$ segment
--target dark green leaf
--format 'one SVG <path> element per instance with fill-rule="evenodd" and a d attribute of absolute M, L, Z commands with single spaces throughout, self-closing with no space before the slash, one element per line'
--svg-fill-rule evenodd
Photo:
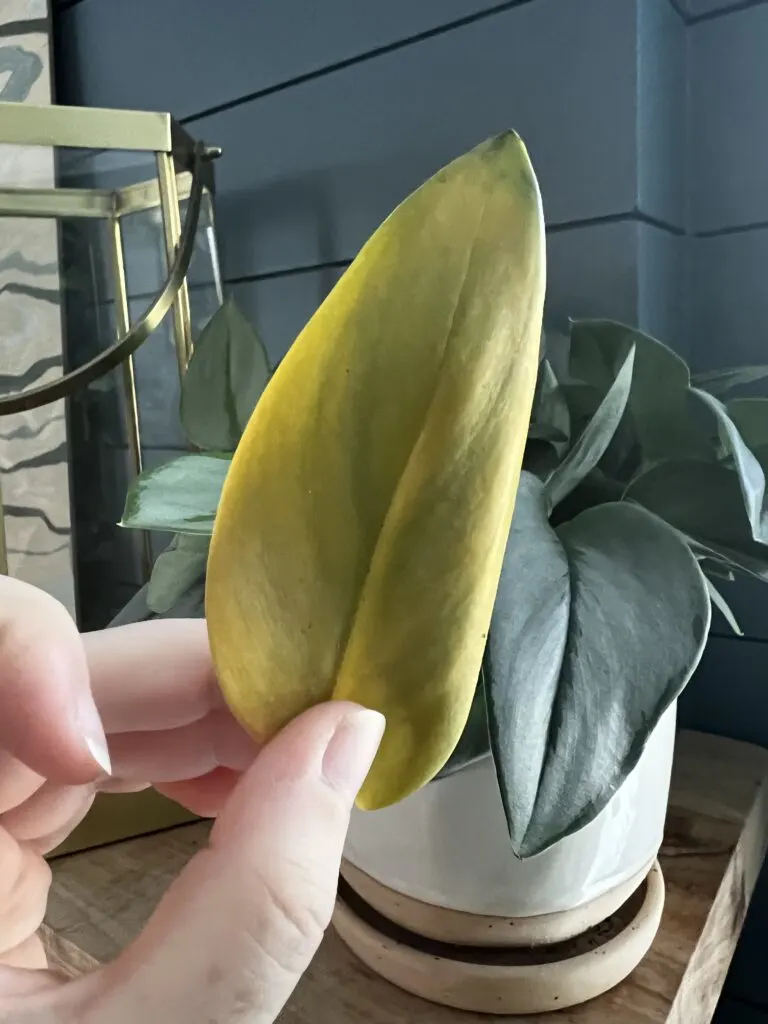
<path fill-rule="evenodd" d="M 194 584 L 199 583 L 205 576 L 210 537 L 206 536 L 177 534 L 173 539 L 167 549 L 161 553 L 155 562 L 147 589 L 147 605 L 149 610 L 156 614 L 163 614 L 172 610 Z"/>
<path fill-rule="evenodd" d="M 768 377 L 768 366 L 754 365 L 703 372 L 693 375 L 692 382 L 697 387 L 703 389 L 716 396 L 722 396 L 735 388 L 757 382 Z"/>
<path fill-rule="evenodd" d="M 567 449 L 570 432 L 570 420 L 568 406 L 553 370 L 547 359 L 543 359 L 540 363 L 530 425 L 528 432 L 524 462 L 525 467 L 543 478 L 548 477 Z"/>
<path fill-rule="evenodd" d="M 231 461 L 231 455 L 207 453 L 186 455 L 140 476 L 131 487 L 128 493 L 121 526 L 135 529 L 163 531 L 186 534 L 211 535 L 222 486 Z"/>
<path fill-rule="evenodd" d="M 590 823 L 605 807 L 636 764 L 660 716 L 678 696 L 696 667 L 707 637 L 711 608 L 704 577 L 688 546 L 658 518 L 629 503 L 609 504 L 587 511 L 555 532 L 548 523 L 543 485 L 533 475 L 523 473 L 486 650 L 485 670 L 491 744 L 514 851 L 520 857 L 531 857 Z"/>
<path fill-rule="evenodd" d="M 711 580 L 705 577 L 710 598 L 715 607 L 719 610 L 734 633 L 739 636 L 744 636 L 743 632 L 732 610 L 723 596 Z"/>
<path fill-rule="evenodd" d="M 532 436 L 551 440 L 556 439 L 556 443 L 567 442 L 570 435 L 570 420 L 568 406 L 549 361 L 545 358 L 540 364 L 531 419 Z"/>
<path fill-rule="evenodd" d="M 624 493 L 625 498 L 644 506 L 695 542 L 697 553 L 715 555 L 753 575 L 768 580 L 768 547 L 754 540 L 744 504 L 739 477 L 736 471 L 721 464 L 672 459 L 652 466 L 633 480 Z"/>
<path fill-rule="evenodd" d="M 200 334 L 182 384 L 181 403 L 181 422 L 188 440 L 195 447 L 203 450 L 228 451 L 236 448 L 245 426 L 269 379 L 269 372 L 266 353 L 258 334 L 230 297 L 217 311 Z"/>
<path fill-rule="evenodd" d="M 632 384 L 635 347 L 632 343 L 621 363 L 618 371 L 599 406 L 565 458 L 553 472 L 545 487 L 550 508 L 556 507 L 567 495 L 573 491 L 598 464 L 613 438 L 624 414 Z"/>
<path fill-rule="evenodd" d="M 574 489 L 550 514 L 550 523 L 556 528 L 590 508 L 610 502 L 621 501 L 625 488 L 624 484 L 608 476 L 603 471 L 601 467 L 592 471 L 579 486 Z"/>

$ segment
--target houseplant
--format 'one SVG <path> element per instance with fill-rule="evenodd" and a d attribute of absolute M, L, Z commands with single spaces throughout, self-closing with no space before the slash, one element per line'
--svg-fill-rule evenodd
<path fill-rule="evenodd" d="M 437 912 L 425 927 L 444 939 L 478 942 L 478 919 L 497 942 L 499 924 L 521 918 L 532 926 L 515 932 L 529 943 L 564 938 L 614 910 L 649 869 L 661 841 L 674 740 L 674 703 L 697 666 L 707 638 L 712 601 L 734 622 L 720 589 L 739 572 L 768 579 L 768 522 L 763 511 L 768 443 L 768 400 L 730 398 L 732 389 L 766 374 L 760 367 L 692 378 L 686 364 L 668 348 L 643 333 L 611 321 L 573 322 L 568 338 L 549 336 L 539 368 L 517 497 L 480 671 L 458 740 L 434 781 L 382 810 L 355 813 L 346 853 L 348 876 L 373 903 L 395 893 L 407 925 L 426 903 Z M 194 454 L 145 477 L 128 497 L 125 526 L 177 533 L 173 573 L 179 598 L 192 563 L 203 573 L 204 549 L 212 528 L 231 452 L 240 438 L 236 432 L 197 445 L 227 452 Z M 206 404 L 211 417 L 249 405 L 238 397 L 238 376 L 221 372 L 212 353 L 208 369 L 224 380 L 219 403 Z M 325 372 L 343 374 L 348 366 L 328 360 Z M 258 505 L 252 503 L 252 530 L 260 530 Z"/>

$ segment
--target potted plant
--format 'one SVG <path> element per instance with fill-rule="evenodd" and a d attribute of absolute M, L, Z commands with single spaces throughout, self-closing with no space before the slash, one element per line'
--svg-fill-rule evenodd
<path fill-rule="evenodd" d="M 761 366 L 692 377 L 685 361 L 653 337 L 606 319 L 573 322 L 567 337 L 551 334 L 539 351 L 540 215 L 535 179 L 517 150 L 504 153 L 504 173 L 490 187 L 481 167 L 463 157 L 408 200 L 380 229 L 309 324 L 264 392 L 263 356 L 252 332 L 240 332 L 249 356 L 229 344 L 199 343 L 185 384 L 187 417 L 193 406 L 209 418 L 190 438 L 202 450 L 143 476 L 128 496 L 123 526 L 168 531 L 178 536 L 170 551 L 159 560 L 149 589 L 163 590 L 166 611 L 185 594 L 192 578 L 201 586 L 208 544 L 226 479 L 220 550 L 208 564 L 217 570 L 216 588 L 229 588 L 232 576 L 244 579 L 239 599 L 216 609 L 214 630 L 237 664 L 229 696 L 244 722 L 294 713 L 315 700 L 338 695 L 322 664 L 312 692 L 270 692 L 267 677 L 241 693 L 245 641 L 231 638 L 261 618 L 279 633 L 305 597 L 272 581 L 269 608 L 261 607 L 249 546 L 260 545 L 259 558 L 300 573 L 302 529 L 317 543 L 312 508 L 338 557 L 357 538 L 333 526 L 333 495 L 297 490 L 299 509 L 274 497 L 291 474 L 337 472 L 336 460 L 354 467 L 375 493 L 384 431 L 397 429 L 398 387 L 407 390 L 420 356 L 381 347 L 392 315 L 393 331 L 412 324 L 427 334 L 441 317 L 444 331 L 456 329 L 446 304 L 472 328 L 518 321 L 523 342 L 514 357 L 494 350 L 468 397 L 459 375 L 452 382 L 461 415 L 486 416 L 486 405 L 472 404 L 480 388 L 511 387 L 519 400 L 501 436 L 513 447 L 524 424 L 517 468 L 513 458 L 493 464 L 507 480 L 519 475 L 510 527 L 503 514 L 486 522 L 504 531 L 498 564 L 490 560 L 492 611 L 471 684 L 440 691 L 433 717 L 414 688 L 384 693 L 407 755 L 391 747 L 371 791 L 378 809 L 355 811 L 345 854 L 344 876 L 368 903 L 399 924 L 449 943 L 530 945 L 565 940 L 610 915 L 644 880 L 656 857 L 662 838 L 675 736 L 675 702 L 695 671 L 707 640 L 713 602 L 738 630 L 719 588 L 740 573 L 768 580 L 768 518 L 765 511 L 765 465 L 768 463 L 768 399 L 731 398 L 734 389 L 767 375 Z M 469 243 L 464 227 L 474 214 L 472 188 L 508 189 L 523 197 L 510 222 L 497 218 Z M 386 567 L 401 575 L 395 621 L 407 633 L 408 610 L 433 599 L 439 617 L 451 593 L 420 587 L 393 555 Z M 291 446 L 265 425 L 302 417 L 304 387 L 321 409 L 324 386 L 335 414 Z M 460 439 L 448 431 L 445 453 L 435 439 L 423 477 L 430 481 Z M 263 458 L 272 471 L 261 502 L 253 480 Z M 233 361 L 249 358 L 263 368 L 256 377 L 231 372 Z M 498 483 L 485 463 L 472 479 L 476 492 Z M 356 358 L 376 377 L 344 383 Z M 439 205 L 458 179 L 464 191 L 455 208 Z M 488 352 L 471 353 L 460 368 L 469 377 Z M 334 601 L 335 561 L 320 582 Z M 460 518 L 468 491 L 449 487 Z M 443 295 L 463 259 L 458 294 Z M 524 365 L 535 348 L 530 394 Z M 488 286 L 507 275 L 509 295 Z M 284 530 L 285 547 L 263 539 Z M 387 413 L 381 378 L 390 388 L 392 407 Z M 408 639 L 413 658 L 421 658 L 416 636 Z"/>

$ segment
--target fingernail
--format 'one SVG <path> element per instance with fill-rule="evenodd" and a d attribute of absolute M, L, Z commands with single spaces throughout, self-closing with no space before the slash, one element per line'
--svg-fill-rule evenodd
<path fill-rule="evenodd" d="M 85 699 L 79 708 L 78 723 L 83 735 L 86 746 L 91 756 L 107 775 L 112 775 L 111 761 L 104 729 L 96 708 L 91 699 Z"/>
<path fill-rule="evenodd" d="M 341 720 L 330 740 L 323 759 L 322 767 L 323 775 L 329 784 L 352 802 L 363 784 L 377 753 L 385 729 L 385 717 L 378 712 L 362 708 L 350 712 Z"/>

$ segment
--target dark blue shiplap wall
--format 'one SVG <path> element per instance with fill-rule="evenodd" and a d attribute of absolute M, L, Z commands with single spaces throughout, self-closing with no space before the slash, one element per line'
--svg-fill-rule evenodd
<path fill-rule="evenodd" d="M 57 6 L 56 39 L 58 102 L 170 110 L 195 134 L 225 151 L 218 166 L 217 224 L 227 285 L 258 324 L 273 358 L 279 357 L 372 230 L 405 195 L 451 158 L 508 125 L 520 130 L 531 150 L 543 190 L 549 229 L 549 318 L 561 322 L 571 315 L 601 314 L 633 321 L 684 348 L 684 159 L 685 23 L 668 0 L 396 0 L 362 5 L 356 0 L 281 0 L 267 5 L 221 0 L 202 15 L 184 0 L 65 0 Z M 119 433 L 89 413 L 81 435 L 82 470 L 76 483 L 82 601 L 103 616 L 138 583 L 129 539 L 114 528 L 125 483 L 125 464 L 109 446 L 119 444 Z M 183 442 L 174 418 L 175 372 L 171 346 L 152 340 L 137 357 L 146 462 L 165 460 Z M 78 328 L 69 330 L 72 353 L 92 331 L 77 309 Z M 87 490 L 98 464 L 98 499 Z"/>
<path fill-rule="evenodd" d="M 635 323 L 673 345 L 700 368 L 765 359 L 768 312 L 768 135 L 764 125 L 768 82 L 768 3 L 739 0 L 390 0 L 362 5 L 356 0 L 280 0 L 265 5 L 229 0 L 199 6 L 181 0 L 62 0 L 55 15 L 59 102 L 169 110 L 205 141 L 224 147 L 218 174 L 218 229 L 227 286 L 258 324 L 273 358 L 279 358 L 371 231 L 399 200 L 442 164 L 504 126 L 516 127 L 529 145 L 541 183 L 548 222 L 548 319 L 562 322 L 567 316 L 606 315 Z M 745 623 L 746 638 L 732 639 L 721 621 L 681 713 L 685 723 L 768 744 L 768 679 L 768 596 L 741 585 L 732 598 Z M 175 371 L 170 345 L 142 351 L 139 367 L 147 461 L 159 463 L 182 444 L 172 417 Z M 95 569 L 107 606 L 136 587 L 135 568 L 111 533 L 108 495 L 100 503 L 102 543 Z M 768 1005 L 746 949 L 736 961 L 733 992 Z M 749 924 L 756 936 L 768 914 L 768 894 Z M 112 504 L 119 507 L 121 479 L 116 473 Z"/>

